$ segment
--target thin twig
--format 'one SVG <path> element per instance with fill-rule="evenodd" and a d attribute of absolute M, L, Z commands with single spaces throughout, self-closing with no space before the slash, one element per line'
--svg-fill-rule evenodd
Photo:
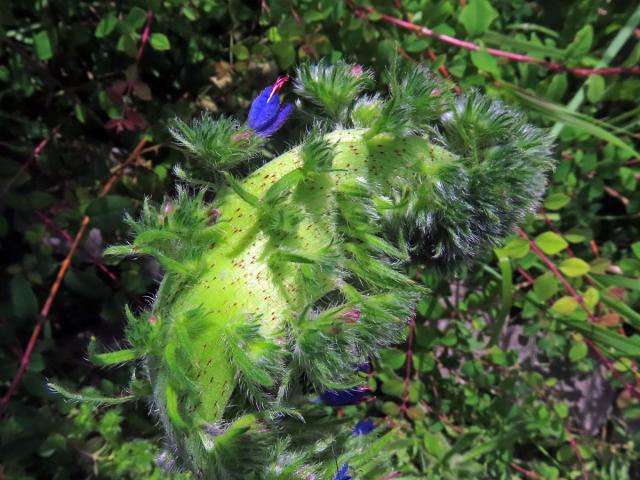
<path fill-rule="evenodd" d="M 612 197 L 617 199 L 626 206 L 628 206 L 629 202 L 629 198 L 628 198 L 621 194 L 611 187 L 607 186 L 604 186 L 604 189 L 605 193 L 606 193 Z"/>
<path fill-rule="evenodd" d="M 20 380 L 28 367 L 30 360 L 32 354 L 39 336 L 61 285 L 63 279 L 71 263 L 73 257 L 78 248 L 80 242 L 90 223 L 90 216 L 84 215 L 81 221 L 80 227 L 75 236 L 69 250 L 58 271 L 55 281 L 51 287 L 47 298 L 41 311 L 37 322 L 33 329 L 28 343 L 21 357 L 19 367 L 7 391 L 0 401 L 0 413 L 5 410 L 16 391 Z M 123 173 L 126 167 L 135 162 L 138 158 L 147 141 L 146 137 L 143 137 L 129 156 L 120 166 L 113 171 L 111 175 L 104 184 L 99 193 L 99 197 L 103 197 L 107 195 L 117 180 Z"/>

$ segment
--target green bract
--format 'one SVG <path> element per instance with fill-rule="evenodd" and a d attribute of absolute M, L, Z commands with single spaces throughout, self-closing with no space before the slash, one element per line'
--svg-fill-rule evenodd
<path fill-rule="evenodd" d="M 207 117 L 188 125 L 179 121 L 174 135 L 197 159 L 195 175 L 207 177 L 194 193 L 182 186 L 176 197 L 155 208 L 146 202 L 140 221 L 129 220 L 136 237 L 130 245 L 110 248 L 111 254 L 152 255 L 165 268 L 165 275 L 150 311 L 137 318 L 130 316 L 129 339 L 132 348 L 112 361 L 141 359 L 152 390 L 152 406 L 167 434 L 170 462 L 203 478 L 332 478 L 337 464 L 349 463 L 356 475 L 384 471 L 376 453 L 403 440 L 392 431 L 377 439 L 353 438 L 337 419 L 322 419 L 322 408 L 309 403 L 310 392 L 355 387 L 363 382 L 355 367 L 375 358 L 380 347 L 402 341 L 417 299 L 426 293 L 402 269 L 408 259 L 419 256 L 435 269 L 455 270 L 511 232 L 516 223 L 535 208 L 544 190 L 546 172 L 550 169 L 549 142 L 544 133 L 526 124 L 521 115 L 476 93 L 456 98 L 419 67 L 389 72 L 389 94 L 364 95 L 364 89 L 372 83 L 372 75 L 354 64 L 302 66 L 294 87 L 315 124 L 302 143 L 243 178 L 227 170 L 257 152 L 261 139 L 247 135 L 247 128 L 226 119 L 216 121 Z M 104 365 L 112 354 L 94 354 Z M 211 202 L 208 191 L 218 191 Z"/>

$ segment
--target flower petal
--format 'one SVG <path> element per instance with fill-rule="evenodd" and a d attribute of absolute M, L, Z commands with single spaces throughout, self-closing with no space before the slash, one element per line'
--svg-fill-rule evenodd
<path fill-rule="evenodd" d="M 356 424 L 352 430 L 354 438 L 356 437 L 369 434 L 376 427 L 371 419 L 363 419 Z"/>
<path fill-rule="evenodd" d="M 356 404 L 365 399 L 368 395 L 368 387 L 357 387 L 355 388 L 340 390 L 327 390 L 320 395 L 320 399 L 327 405 L 334 406 L 343 406 Z"/>
<path fill-rule="evenodd" d="M 252 102 L 248 116 L 248 125 L 253 128 L 258 132 L 269 125 L 275 120 L 279 113 L 281 108 L 280 100 L 277 95 L 271 97 L 273 86 L 268 86 Z"/>
<path fill-rule="evenodd" d="M 274 120 L 269 124 L 260 129 L 256 128 L 256 134 L 257 134 L 263 137 L 267 137 L 271 135 L 281 128 L 291 113 L 293 109 L 293 104 L 286 104 L 278 113 Z"/>

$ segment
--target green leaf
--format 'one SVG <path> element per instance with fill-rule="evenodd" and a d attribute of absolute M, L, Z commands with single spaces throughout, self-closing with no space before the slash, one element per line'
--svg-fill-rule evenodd
<path fill-rule="evenodd" d="M 76 102 L 74 106 L 74 114 L 76 118 L 80 123 L 85 124 L 86 122 L 86 117 L 84 109 L 81 103 L 80 102 Z"/>
<path fill-rule="evenodd" d="M 560 101 L 564 95 L 568 87 L 567 74 L 560 74 L 554 75 L 548 87 L 546 92 L 546 96 L 550 99 L 556 101 Z"/>
<path fill-rule="evenodd" d="M 296 59 L 296 51 L 293 45 L 290 41 L 283 41 L 274 43 L 271 47 L 273 54 L 277 57 L 280 68 L 285 69 L 291 67 L 294 63 Z"/>
<path fill-rule="evenodd" d="M 545 272 L 544 274 L 538 277 L 535 281 L 533 286 L 533 290 L 536 296 L 541 302 L 545 302 L 557 293 L 559 288 L 557 278 L 550 272 Z"/>
<path fill-rule="evenodd" d="M 144 24 L 147 16 L 147 12 L 143 9 L 137 6 L 132 8 L 126 16 L 123 21 L 124 33 L 131 33 L 141 28 Z"/>
<path fill-rule="evenodd" d="M 267 30 L 266 36 L 269 41 L 273 43 L 281 42 L 282 41 L 282 37 L 277 26 L 273 26 Z"/>
<path fill-rule="evenodd" d="M 128 56 L 135 57 L 137 53 L 137 38 L 136 34 L 132 33 L 125 33 L 120 36 L 117 43 L 116 48 L 119 51 L 125 52 Z"/>
<path fill-rule="evenodd" d="M 559 299 L 552 305 L 551 310 L 559 314 L 567 315 L 575 311 L 578 306 L 578 303 L 576 299 L 570 296 L 564 296 Z"/>
<path fill-rule="evenodd" d="M 160 51 L 168 50 L 171 48 L 169 40 L 165 34 L 159 33 L 153 33 L 150 38 L 150 43 L 153 49 Z"/>
<path fill-rule="evenodd" d="M 96 342 L 94 337 L 92 337 L 88 347 L 89 360 L 95 365 L 100 366 L 111 366 L 130 362 L 135 360 L 139 357 L 138 353 L 131 349 L 116 350 L 116 351 L 100 353 L 97 352 Z"/>
<path fill-rule="evenodd" d="M 499 71 L 498 64 L 496 58 L 488 53 L 484 50 L 471 51 L 471 59 L 474 65 L 481 71 L 485 71 L 493 74 L 498 76 L 500 72 Z"/>
<path fill-rule="evenodd" d="M 544 203 L 545 209 L 552 210 L 559 210 L 569 203 L 570 197 L 566 194 L 559 192 L 548 195 Z"/>
<path fill-rule="evenodd" d="M 566 402 L 559 402 L 554 404 L 554 409 L 558 415 L 562 418 L 567 418 L 569 414 L 569 408 Z M 585 355 L 586 353 L 586 344 L 581 344 L 585 346 Z"/>
<path fill-rule="evenodd" d="M 522 238 L 519 237 L 512 240 L 508 243 L 502 248 L 496 248 L 495 251 L 498 257 L 508 257 L 516 259 L 524 257 L 528 253 L 530 249 L 529 242 Z"/>
<path fill-rule="evenodd" d="M 570 277 L 576 277 L 584 275 L 590 271 L 590 267 L 588 263 L 581 259 L 577 258 L 570 258 L 565 260 L 561 263 L 559 267 L 562 272 L 566 275 Z"/>
<path fill-rule="evenodd" d="M 115 11 L 110 11 L 106 16 L 101 19 L 96 28 L 95 33 L 95 38 L 103 38 L 109 35 L 114 30 L 118 23 Z"/>
<path fill-rule="evenodd" d="M 183 6 L 182 11 L 183 15 L 190 21 L 194 21 L 197 20 L 198 16 L 198 10 L 190 6 Z"/>
<path fill-rule="evenodd" d="M 593 310 L 598 303 L 600 299 L 600 294 L 597 289 L 593 287 L 589 287 L 586 291 L 582 296 L 586 306 Z"/>
<path fill-rule="evenodd" d="M 396 349 L 386 349 L 381 352 L 381 364 L 385 367 L 393 369 L 397 369 L 404 365 L 406 357 L 406 353 L 400 350 Z"/>
<path fill-rule="evenodd" d="M 640 259 L 640 242 L 635 242 L 631 245 L 631 249 L 634 255 L 639 259 Z"/>
<path fill-rule="evenodd" d="M 570 60 L 578 59 L 588 53 L 591 48 L 593 40 L 593 28 L 589 25 L 584 25 L 576 34 L 572 43 L 568 47 L 566 51 L 566 58 Z"/>
<path fill-rule="evenodd" d="M 32 289 L 31 284 L 22 274 L 20 274 L 13 277 L 10 283 L 10 289 L 12 306 L 14 314 L 19 318 L 24 320 L 35 317 L 38 313 L 38 301 Z"/>
<path fill-rule="evenodd" d="M 37 57 L 41 60 L 47 60 L 53 57 L 53 48 L 51 40 L 48 31 L 41 31 L 36 33 L 33 38 Z"/>
<path fill-rule="evenodd" d="M 236 59 L 241 61 L 246 60 L 249 58 L 250 54 L 249 49 L 244 45 L 240 43 L 237 44 L 233 46 L 233 54 L 235 55 Z"/>
<path fill-rule="evenodd" d="M 579 342 L 573 344 L 569 351 L 569 357 L 570 361 L 575 363 L 585 358 L 588 352 L 588 346 L 583 342 Z"/>
<path fill-rule="evenodd" d="M 595 74 L 597 75 L 591 75 L 587 83 L 587 97 L 591 103 L 596 103 L 601 100 L 604 94 L 605 85 L 605 81 L 603 76 Z"/>
<path fill-rule="evenodd" d="M 463 8 L 458 18 L 470 35 L 476 35 L 484 32 L 498 16 L 498 12 L 494 9 L 488 0 L 470 0 L 468 4 Z"/>
<path fill-rule="evenodd" d="M 554 255 L 560 252 L 568 247 L 568 243 L 561 237 L 555 233 L 550 231 L 544 233 L 540 235 L 535 238 L 535 242 L 538 246 L 545 254 L 550 255 Z"/>

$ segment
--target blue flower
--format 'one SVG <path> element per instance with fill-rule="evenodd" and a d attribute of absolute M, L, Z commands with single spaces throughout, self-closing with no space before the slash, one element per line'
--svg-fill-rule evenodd
<path fill-rule="evenodd" d="M 369 434 L 375 427 L 374 422 L 370 419 L 363 419 L 358 422 L 352 430 L 354 438 L 356 437 Z"/>
<path fill-rule="evenodd" d="M 355 387 L 355 388 L 340 390 L 328 390 L 320 394 L 320 398 L 326 405 L 335 406 L 343 406 L 357 404 L 364 400 L 368 395 L 368 387 Z"/>
<path fill-rule="evenodd" d="M 346 462 L 339 470 L 333 478 L 333 480 L 351 480 L 353 475 L 349 475 L 347 472 L 349 468 L 348 464 Z"/>
<path fill-rule="evenodd" d="M 293 104 L 288 104 L 282 105 L 279 98 L 278 93 L 281 88 L 288 80 L 288 76 L 284 76 L 278 78 L 274 84 L 266 88 L 256 97 L 251 106 L 248 116 L 248 126 L 252 127 L 257 135 L 264 137 L 268 137 L 277 131 L 285 122 L 293 110 Z"/>

